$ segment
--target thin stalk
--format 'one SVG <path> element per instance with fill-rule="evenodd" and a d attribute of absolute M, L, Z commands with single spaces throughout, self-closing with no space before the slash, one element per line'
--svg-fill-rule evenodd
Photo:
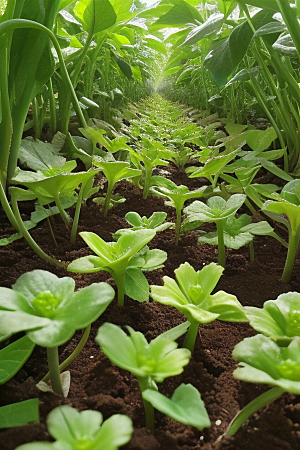
<path fill-rule="evenodd" d="M 50 233 L 55 246 L 58 247 L 58 246 L 53 230 L 51 222 L 49 217 L 47 215 L 47 222 Z"/>
<path fill-rule="evenodd" d="M 26 241 L 38 256 L 50 263 L 60 268 L 65 268 L 66 264 L 61 262 L 54 258 L 46 254 L 39 246 L 31 236 L 25 226 L 22 220 L 19 210 L 17 200 L 12 195 L 11 202 L 14 215 L 17 225 L 17 230 L 22 234 Z"/>
<path fill-rule="evenodd" d="M 48 347 L 47 350 L 47 358 L 50 376 L 52 388 L 54 392 L 62 396 L 63 396 L 63 392 L 61 380 L 60 376 L 59 363 L 58 351 L 58 347 Z"/>
<path fill-rule="evenodd" d="M 51 77 L 48 84 L 49 94 L 49 105 L 50 115 L 50 119 L 49 123 L 50 127 L 52 133 L 55 134 L 57 130 L 57 120 L 56 103 L 54 94 L 53 89 L 52 81 Z"/>
<path fill-rule="evenodd" d="M 247 405 L 235 416 L 225 434 L 227 436 L 231 436 L 235 434 L 243 423 L 254 413 L 259 409 L 269 404 L 274 401 L 278 398 L 285 392 L 282 388 L 274 387 L 261 395 L 252 401 Z"/>
<path fill-rule="evenodd" d="M 154 413 L 154 409 L 153 407 L 147 400 L 143 399 L 143 402 L 145 414 L 146 427 L 150 430 L 154 431 L 155 420 Z M 153 389 L 153 384 L 152 380 L 148 378 L 138 377 L 137 377 L 139 384 L 140 389 L 142 393 L 147 389 Z"/>
<path fill-rule="evenodd" d="M 55 198 L 55 200 L 56 206 L 57 206 L 61 216 L 66 226 L 68 227 L 70 223 L 70 218 L 69 216 L 64 209 L 62 205 L 58 194 Z"/>
<path fill-rule="evenodd" d="M 114 185 L 115 184 L 111 183 L 108 181 L 107 193 L 106 194 L 104 206 L 104 216 L 106 216 L 108 212 L 109 208 L 109 206 L 113 189 Z"/>
<path fill-rule="evenodd" d="M 151 183 L 152 170 L 151 167 L 145 167 L 145 178 L 143 190 L 143 198 L 146 199 L 148 195 Z"/>
<path fill-rule="evenodd" d="M 191 321 L 191 323 L 188 329 L 183 345 L 183 347 L 188 349 L 192 353 L 193 353 L 195 345 L 195 343 L 198 331 L 199 323 L 196 321 Z"/>
<path fill-rule="evenodd" d="M 226 252 L 224 240 L 224 220 L 220 220 L 216 221 L 217 230 L 218 242 L 218 264 L 225 268 L 226 262 Z"/>
<path fill-rule="evenodd" d="M 176 215 L 175 232 L 175 245 L 177 246 L 179 241 L 181 226 L 181 208 L 176 207 Z"/>
<path fill-rule="evenodd" d="M 81 351 L 85 345 L 87 341 L 90 334 L 91 326 L 92 325 L 88 325 L 85 329 L 80 341 L 74 350 L 69 356 L 69 357 L 64 360 L 60 365 L 59 363 L 59 370 L 61 374 L 73 361 L 74 361 Z M 50 370 L 43 378 L 41 381 L 46 382 L 50 379 Z"/>
<path fill-rule="evenodd" d="M 291 230 L 289 237 L 288 247 L 287 258 L 286 258 L 284 270 L 282 275 L 281 280 L 284 283 L 289 283 L 290 279 L 292 275 L 294 263 L 297 253 L 299 244 L 300 236 L 300 226 L 297 231 L 293 234 Z"/>
<path fill-rule="evenodd" d="M 112 274 L 117 286 L 117 303 L 119 307 L 123 307 L 124 306 L 125 288 L 125 272 L 117 273 L 113 272 L 115 273 Z"/>

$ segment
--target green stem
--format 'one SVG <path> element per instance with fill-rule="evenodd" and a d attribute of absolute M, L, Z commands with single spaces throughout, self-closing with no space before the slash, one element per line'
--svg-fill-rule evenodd
<path fill-rule="evenodd" d="M 230 436 L 234 435 L 238 430 L 243 423 L 254 413 L 259 409 L 269 404 L 274 401 L 279 397 L 285 392 L 282 388 L 274 387 L 261 395 L 252 401 L 241 410 L 235 417 L 230 424 L 225 434 L 225 435 Z"/>
<path fill-rule="evenodd" d="M 300 226 L 297 231 L 293 234 L 291 230 L 289 237 L 288 249 L 287 256 L 283 273 L 281 279 L 282 283 L 289 283 L 293 270 L 294 262 L 296 257 L 299 244 L 300 236 Z"/>
<path fill-rule="evenodd" d="M 12 195 L 11 202 L 13 211 L 15 219 L 17 223 L 17 229 L 23 236 L 30 247 L 34 250 L 37 255 L 51 264 L 57 267 L 61 268 L 65 268 L 66 264 L 61 262 L 54 258 L 46 254 L 39 246 L 31 236 L 25 226 L 22 220 L 19 210 L 17 200 Z"/>
<path fill-rule="evenodd" d="M 196 321 L 191 321 L 191 323 L 187 332 L 183 345 L 184 348 L 186 348 L 191 351 L 192 354 L 194 350 L 194 348 L 199 326 L 199 323 Z"/>
<path fill-rule="evenodd" d="M 48 346 L 47 351 L 47 357 L 50 376 L 52 388 L 54 392 L 62 396 L 63 396 L 62 384 L 61 383 L 60 373 L 59 366 L 58 347 L 49 348 Z"/>
<path fill-rule="evenodd" d="M 123 272 L 116 274 L 114 271 L 113 276 L 117 286 L 117 303 L 119 307 L 123 307 L 124 306 L 125 288 L 125 272 Z"/>
<path fill-rule="evenodd" d="M 179 241 L 181 226 L 181 207 L 180 209 L 176 208 L 176 215 L 175 232 L 175 245 L 177 246 Z"/>
<path fill-rule="evenodd" d="M 114 185 L 115 184 L 111 183 L 108 181 L 107 193 L 106 194 L 104 206 L 104 216 L 106 216 L 109 210 L 109 207 L 112 193 Z"/>
<path fill-rule="evenodd" d="M 146 427 L 150 430 L 154 430 L 155 421 L 154 414 L 154 409 L 153 407 L 147 400 L 143 399 L 143 402 L 145 414 Z M 147 389 L 152 389 L 153 391 L 153 383 L 151 379 L 149 378 L 137 377 L 139 384 L 141 392 L 142 393 Z"/>
<path fill-rule="evenodd" d="M 217 230 L 218 242 L 218 264 L 225 268 L 226 262 L 226 252 L 224 240 L 224 220 L 220 220 L 216 221 Z"/>
<path fill-rule="evenodd" d="M 62 205 L 58 194 L 55 198 L 55 202 L 58 209 L 63 220 L 67 227 L 69 226 L 70 222 L 70 218 L 64 209 Z"/>
<path fill-rule="evenodd" d="M 85 329 L 80 341 L 72 353 L 59 365 L 59 369 L 60 373 L 64 371 L 76 358 L 79 354 L 85 345 L 87 341 L 90 334 L 91 326 L 92 325 L 88 325 Z M 50 372 L 48 372 L 43 378 L 41 381 L 46 382 L 50 379 Z"/>
<path fill-rule="evenodd" d="M 73 220 L 72 228 L 71 233 L 71 238 L 70 240 L 71 244 L 75 244 L 78 227 L 79 219 L 81 208 L 84 190 L 87 183 L 87 182 L 83 183 L 82 183 L 78 197 L 76 205 L 75 212 Z"/>
<path fill-rule="evenodd" d="M 146 199 L 148 195 L 151 183 L 152 170 L 153 169 L 145 166 L 145 178 L 143 192 L 143 198 Z"/>

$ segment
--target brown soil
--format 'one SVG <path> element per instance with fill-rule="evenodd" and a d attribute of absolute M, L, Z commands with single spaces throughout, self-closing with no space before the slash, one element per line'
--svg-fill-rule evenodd
<path fill-rule="evenodd" d="M 166 307 L 154 302 L 141 303 L 125 298 L 125 308 L 119 309 L 114 301 L 104 314 L 93 324 L 90 338 L 85 348 L 71 366 L 71 386 L 68 398 L 64 399 L 54 394 L 43 393 L 36 388 L 36 384 L 47 372 L 45 349 L 37 348 L 22 370 L 8 383 L 0 387 L 0 406 L 35 397 L 40 398 L 40 424 L 31 424 L 18 428 L 1 430 L 0 435 L 0 450 L 12 450 L 22 443 L 40 440 L 51 440 L 45 422 L 47 414 L 57 405 L 68 404 L 80 410 L 93 409 L 101 411 L 105 419 L 116 412 L 126 414 L 132 418 L 135 429 L 131 442 L 125 446 L 125 450 L 259 450 L 300 450 L 300 405 L 299 396 L 285 394 L 275 402 L 257 413 L 244 424 L 234 437 L 221 437 L 230 421 L 241 408 L 268 388 L 236 380 L 231 376 L 236 364 L 231 355 L 234 346 L 245 337 L 255 334 L 248 324 L 216 322 L 201 326 L 201 340 L 199 335 L 191 362 L 180 376 L 168 379 L 159 386 L 160 391 L 170 397 L 176 387 L 183 382 L 192 384 L 200 391 L 212 423 L 211 428 L 201 431 L 178 423 L 156 411 L 156 430 L 152 433 L 145 428 L 142 402 L 137 382 L 131 374 L 112 365 L 103 354 L 93 338 L 102 322 L 110 322 L 120 325 L 128 325 L 144 333 L 148 340 L 184 321 L 183 316 L 172 307 Z M 300 281 L 297 275 L 300 268 L 299 256 L 296 262 L 290 285 L 283 285 L 279 280 L 284 265 L 286 250 L 270 237 L 255 238 L 255 263 L 250 263 L 247 247 L 236 251 L 227 249 L 227 267 L 217 287 L 235 295 L 243 305 L 263 306 L 264 301 L 275 298 L 281 293 L 289 291 L 300 291 Z M 111 233 L 125 226 L 124 214 L 128 211 L 136 211 L 148 217 L 152 212 L 166 210 L 170 220 L 174 220 L 174 210 L 165 207 L 161 199 L 150 197 L 143 202 L 140 190 L 132 184 L 121 182 L 116 189 L 127 198 L 126 202 L 110 211 L 107 218 L 103 217 L 101 207 L 89 200 L 81 212 L 80 231 L 94 231 L 107 241 L 111 241 Z M 0 247 L 0 285 L 10 287 L 22 273 L 38 268 L 48 270 L 60 276 L 73 276 L 78 289 L 93 282 L 107 281 L 114 286 L 114 282 L 107 272 L 92 274 L 74 274 L 52 267 L 38 258 L 22 239 L 6 247 Z M 174 247 L 174 230 L 167 230 L 158 234 L 149 246 L 167 251 L 168 257 L 164 268 L 146 274 L 150 284 L 162 284 L 162 275 L 174 276 L 174 269 L 187 260 L 196 270 L 213 261 L 217 262 L 217 250 L 207 245 L 198 246 L 196 232 L 191 232 L 181 237 L 178 247 Z M 46 252 L 63 261 L 71 261 L 90 252 L 79 237 L 75 246 L 71 247 L 68 242 L 68 232 L 57 215 L 52 222 L 58 244 L 57 248 L 53 245 L 47 223 L 43 223 L 32 231 L 32 235 Z M 77 332 L 71 341 L 61 347 L 61 361 L 73 351 L 82 333 Z M 3 214 L 0 223 L 1 237 L 11 234 L 12 230 Z M 184 173 L 176 171 L 171 177 L 179 184 L 186 182 Z M 23 207 L 25 219 L 30 212 L 26 203 Z"/>

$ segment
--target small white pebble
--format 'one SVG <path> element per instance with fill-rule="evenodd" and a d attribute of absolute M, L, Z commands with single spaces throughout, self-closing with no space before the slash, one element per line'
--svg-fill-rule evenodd
<path fill-rule="evenodd" d="M 204 436 L 200 436 L 199 440 L 202 441 L 204 440 Z"/>
<path fill-rule="evenodd" d="M 94 357 L 95 356 L 90 356 L 90 359 L 93 359 Z"/>
<path fill-rule="evenodd" d="M 216 420 L 215 423 L 216 426 L 220 426 L 222 422 L 221 420 Z"/>
<path fill-rule="evenodd" d="M 201 263 L 203 264 L 203 266 L 207 264 L 205 262 Z"/>

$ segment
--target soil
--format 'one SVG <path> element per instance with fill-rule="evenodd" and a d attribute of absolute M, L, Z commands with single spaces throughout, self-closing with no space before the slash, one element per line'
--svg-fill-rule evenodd
<path fill-rule="evenodd" d="M 101 411 L 105 419 L 116 413 L 127 414 L 133 421 L 135 430 L 130 443 L 123 448 L 127 450 L 293 450 L 300 449 L 300 396 L 286 394 L 251 417 L 233 437 L 223 437 L 224 433 L 235 414 L 249 402 L 266 390 L 267 386 L 248 383 L 234 379 L 232 374 L 237 364 L 231 356 L 234 346 L 244 338 L 256 334 L 247 323 L 226 323 L 217 320 L 209 324 L 201 325 L 192 359 L 181 375 L 168 379 L 159 385 L 159 390 L 169 397 L 181 383 L 191 383 L 200 391 L 212 423 L 211 427 L 202 431 L 180 424 L 158 412 L 155 413 L 156 423 L 154 433 L 145 428 L 143 405 L 137 381 L 131 374 L 112 365 L 93 338 L 103 322 L 111 322 L 122 326 L 129 325 L 136 330 L 143 332 L 148 340 L 186 320 L 176 309 L 153 302 L 140 303 L 125 297 L 125 308 L 119 308 L 115 300 L 93 325 L 90 338 L 84 349 L 70 367 L 71 381 L 69 396 L 65 399 L 53 393 L 43 393 L 36 388 L 36 384 L 47 372 L 45 348 L 37 348 L 19 373 L 6 384 L 0 387 L 0 406 L 36 397 L 40 398 L 40 423 L 0 431 L 0 450 L 12 450 L 22 443 L 41 440 L 52 441 L 46 426 L 46 416 L 54 407 L 64 404 L 71 405 L 79 410 L 92 409 Z M 237 250 L 227 249 L 227 266 L 217 288 L 236 295 L 242 304 L 261 307 L 266 300 L 276 299 L 279 294 L 290 291 L 300 291 L 300 260 L 298 255 L 290 284 L 284 285 L 280 281 L 287 251 L 272 237 L 257 237 L 254 242 L 255 262 L 251 264 L 247 246 Z M 144 201 L 140 190 L 133 184 L 123 181 L 117 185 L 116 190 L 127 198 L 126 202 L 110 210 L 105 219 L 102 213 L 102 207 L 89 200 L 82 209 L 79 231 L 93 231 L 108 241 L 112 240 L 111 233 L 126 226 L 124 216 L 127 211 L 136 211 L 141 215 L 149 215 L 155 211 L 168 211 L 168 220 L 174 220 L 174 209 L 165 206 L 163 200 L 152 196 Z M 217 249 L 207 245 L 197 245 L 197 231 L 189 232 L 182 236 L 177 247 L 174 244 L 174 231 L 169 229 L 157 234 L 150 247 L 165 250 L 169 256 L 163 268 L 146 274 L 150 284 L 162 284 L 162 275 L 174 276 L 174 269 L 187 260 L 197 271 L 212 261 L 217 262 Z M 49 265 L 35 255 L 23 240 L 19 240 L 0 250 L 0 285 L 10 287 L 22 273 L 35 269 L 49 270 L 59 276 L 72 276 L 78 289 L 95 282 L 106 281 L 114 286 L 114 282 L 107 272 L 92 274 L 73 274 Z M 54 216 L 52 223 L 58 246 L 54 246 L 47 223 L 42 223 L 30 232 L 44 251 L 63 261 L 69 262 L 91 252 L 79 236 L 74 246 L 70 246 L 68 239 L 69 233 L 59 216 Z M 198 187 L 203 180 L 187 178 L 184 172 L 171 167 L 167 169 L 171 178 L 178 184 L 186 183 L 190 188 Z M 80 339 L 82 332 L 78 330 L 70 342 L 60 348 L 60 359 L 65 359 L 72 351 Z M 0 219 L 1 237 L 11 235 L 13 231 L 2 212 Z M 24 219 L 28 219 L 33 205 L 23 203 L 22 210 Z"/>

